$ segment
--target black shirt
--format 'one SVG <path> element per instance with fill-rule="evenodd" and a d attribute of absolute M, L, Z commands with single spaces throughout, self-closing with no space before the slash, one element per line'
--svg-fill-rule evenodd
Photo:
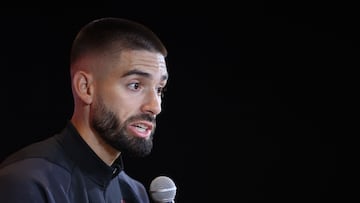
<path fill-rule="evenodd" d="M 72 124 L 69 122 L 63 131 L 43 141 L 29 145 L 5 159 L 0 166 L 0 203 L 7 203 L 79 203 L 149 203 L 149 198 L 146 189 L 141 183 L 127 175 L 123 169 L 123 165 L 121 156 L 116 160 L 112 166 L 109 166 L 98 157 L 85 142 L 78 133 Z"/>

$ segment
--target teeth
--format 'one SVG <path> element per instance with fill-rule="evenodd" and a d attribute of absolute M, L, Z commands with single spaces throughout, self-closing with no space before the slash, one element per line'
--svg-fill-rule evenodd
<path fill-rule="evenodd" d="M 137 130 L 144 131 L 147 129 L 146 125 L 141 124 L 137 124 L 136 127 L 139 129 Z"/>
<path fill-rule="evenodd" d="M 145 132 L 146 130 L 146 129 L 139 127 L 137 127 L 138 131 Z"/>
<path fill-rule="evenodd" d="M 146 128 L 142 126 L 137 125 L 136 127 L 139 131 L 144 132 L 146 131 Z"/>
<path fill-rule="evenodd" d="M 142 128 L 147 128 L 146 125 L 141 124 L 137 124 L 136 126 Z"/>

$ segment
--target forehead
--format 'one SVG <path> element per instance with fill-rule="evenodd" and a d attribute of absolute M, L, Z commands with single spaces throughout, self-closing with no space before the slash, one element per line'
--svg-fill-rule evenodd
<path fill-rule="evenodd" d="M 121 65 L 131 68 L 146 69 L 150 71 L 160 72 L 163 74 L 167 73 L 166 61 L 163 55 L 159 53 L 152 52 L 146 51 L 140 50 L 142 51 L 136 50 L 125 50 L 121 52 L 121 56 L 120 57 Z"/>

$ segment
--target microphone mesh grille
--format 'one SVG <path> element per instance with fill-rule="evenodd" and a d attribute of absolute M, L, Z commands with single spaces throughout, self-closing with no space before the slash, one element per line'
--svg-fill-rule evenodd
<path fill-rule="evenodd" d="M 163 176 L 158 176 L 151 182 L 150 187 L 150 194 L 154 201 L 161 202 L 171 202 L 174 200 L 176 193 L 176 188 L 175 184 L 169 177 Z"/>

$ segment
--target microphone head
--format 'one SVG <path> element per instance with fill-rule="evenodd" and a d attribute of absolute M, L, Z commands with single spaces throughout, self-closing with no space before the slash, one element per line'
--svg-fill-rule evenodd
<path fill-rule="evenodd" d="M 150 185 L 150 194 L 152 198 L 155 202 L 159 202 L 163 203 L 168 202 L 173 202 L 176 194 L 176 186 L 172 179 L 166 176 L 159 176 L 152 180 L 152 181 Z"/>

